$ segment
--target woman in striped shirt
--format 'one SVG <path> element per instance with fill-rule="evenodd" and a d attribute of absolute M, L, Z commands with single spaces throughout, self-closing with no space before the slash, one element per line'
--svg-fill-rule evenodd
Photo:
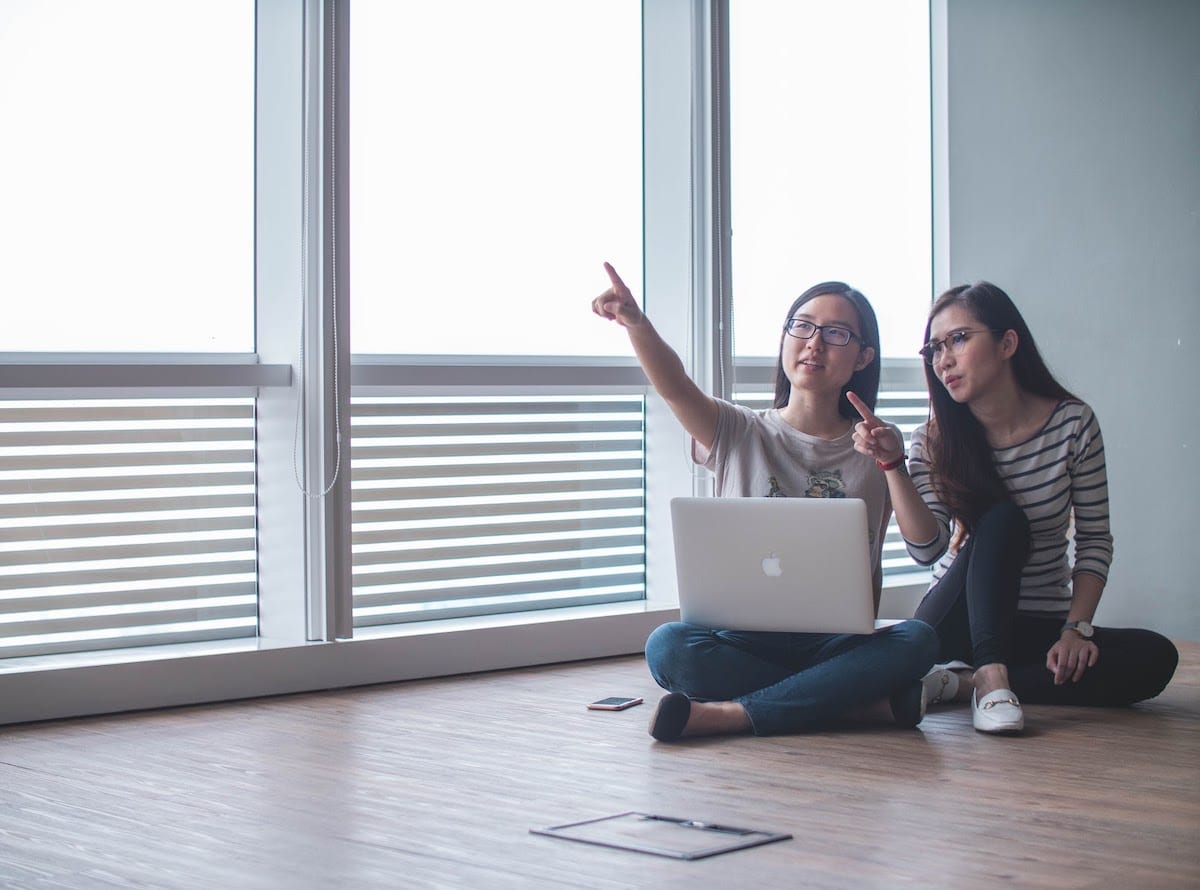
<path fill-rule="evenodd" d="M 1173 675 L 1179 655 L 1170 640 L 1149 630 L 1092 627 L 1112 556 L 1104 447 L 1098 422 L 1090 407 L 1068 392 L 1049 372 L 1019 311 L 1000 287 L 983 282 L 946 291 L 932 306 L 923 353 L 933 417 L 913 434 L 910 453 L 911 478 L 902 464 L 887 474 L 897 520 L 911 556 L 922 565 L 936 564 L 930 589 L 915 614 L 938 630 L 942 662 L 925 678 L 931 701 L 971 698 L 974 728 L 986 732 L 1016 732 L 1024 727 L 1020 698 L 1032 703 L 1124 706 L 1159 694 Z M 866 415 L 856 434 L 860 449 L 889 465 L 902 447 Z"/>

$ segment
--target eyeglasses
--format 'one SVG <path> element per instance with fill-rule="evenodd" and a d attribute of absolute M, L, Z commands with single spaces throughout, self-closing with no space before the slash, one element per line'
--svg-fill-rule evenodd
<path fill-rule="evenodd" d="M 952 354 L 959 353 L 972 334 L 985 333 L 1000 334 L 1004 332 L 994 329 L 965 329 L 951 332 L 944 338 L 929 341 L 918 352 L 928 364 L 932 365 L 947 350 Z"/>
<path fill-rule="evenodd" d="M 789 318 L 784 326 L 784 331 L 788 334 L 799 339 L 808 340 L 819 332 L 822 342 L 829 345 L 843 347 L 848 345 L 852 339 L 857 340 L 862 343 L 862 338 L 850 330 L 840 326 L 818 325 L 808 321 L 797 318 Z"/>

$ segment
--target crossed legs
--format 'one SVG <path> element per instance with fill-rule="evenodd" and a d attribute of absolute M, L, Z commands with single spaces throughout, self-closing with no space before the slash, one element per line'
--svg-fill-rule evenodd
<path fill-rule="evenodd" d="M 932 628 L 920 621 L 910 620 L 867 635 L 790 634 L 715 630 L 677 622 L 658 627 L 647 640 L 646 653 L 649 669 L 659 685 L 688 701 L 681 731 L 684 735 L 751 731 L 758 735 L 808 731 L 878 702 L 920 679 L 936 657 L 937 640 Z M 667 697 L 659 707 L 686 708 L 679 698 Z"/>

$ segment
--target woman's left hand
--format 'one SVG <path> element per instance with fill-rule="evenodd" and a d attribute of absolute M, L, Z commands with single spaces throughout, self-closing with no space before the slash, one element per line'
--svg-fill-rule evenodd
<path fill-rule="evenodd" d="M 1087 668 L 1094 666 L 1098 659 L 1099 649 L 1093 641 L 1084 638 L 1074 632 L 1068 631 L 1048 651 L 1046 666 L 1054 675 L 1054 685 L 1061 685 L 1068 680 L 1078 682 L 1083 676 Z"/>

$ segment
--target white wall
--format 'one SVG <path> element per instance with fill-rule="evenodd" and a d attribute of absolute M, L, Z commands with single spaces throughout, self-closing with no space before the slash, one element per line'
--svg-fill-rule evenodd
<path fill-rule="evenodd" d="M 1200 3 L 1195 0 L 942 0 L 946 42 L 946 211 L 948 255 L 939 258 L 952 284 L 987 278 L 1005 289 L 1020 306 L 1054 372 L 1097 411 L 1106 440 L 1116 557 L 1097 619 L 1101 624 L 1149 626 L 1176 639 L 1200 640 L 1197 556 L 1200 551 L 1200 246 Z"/>

